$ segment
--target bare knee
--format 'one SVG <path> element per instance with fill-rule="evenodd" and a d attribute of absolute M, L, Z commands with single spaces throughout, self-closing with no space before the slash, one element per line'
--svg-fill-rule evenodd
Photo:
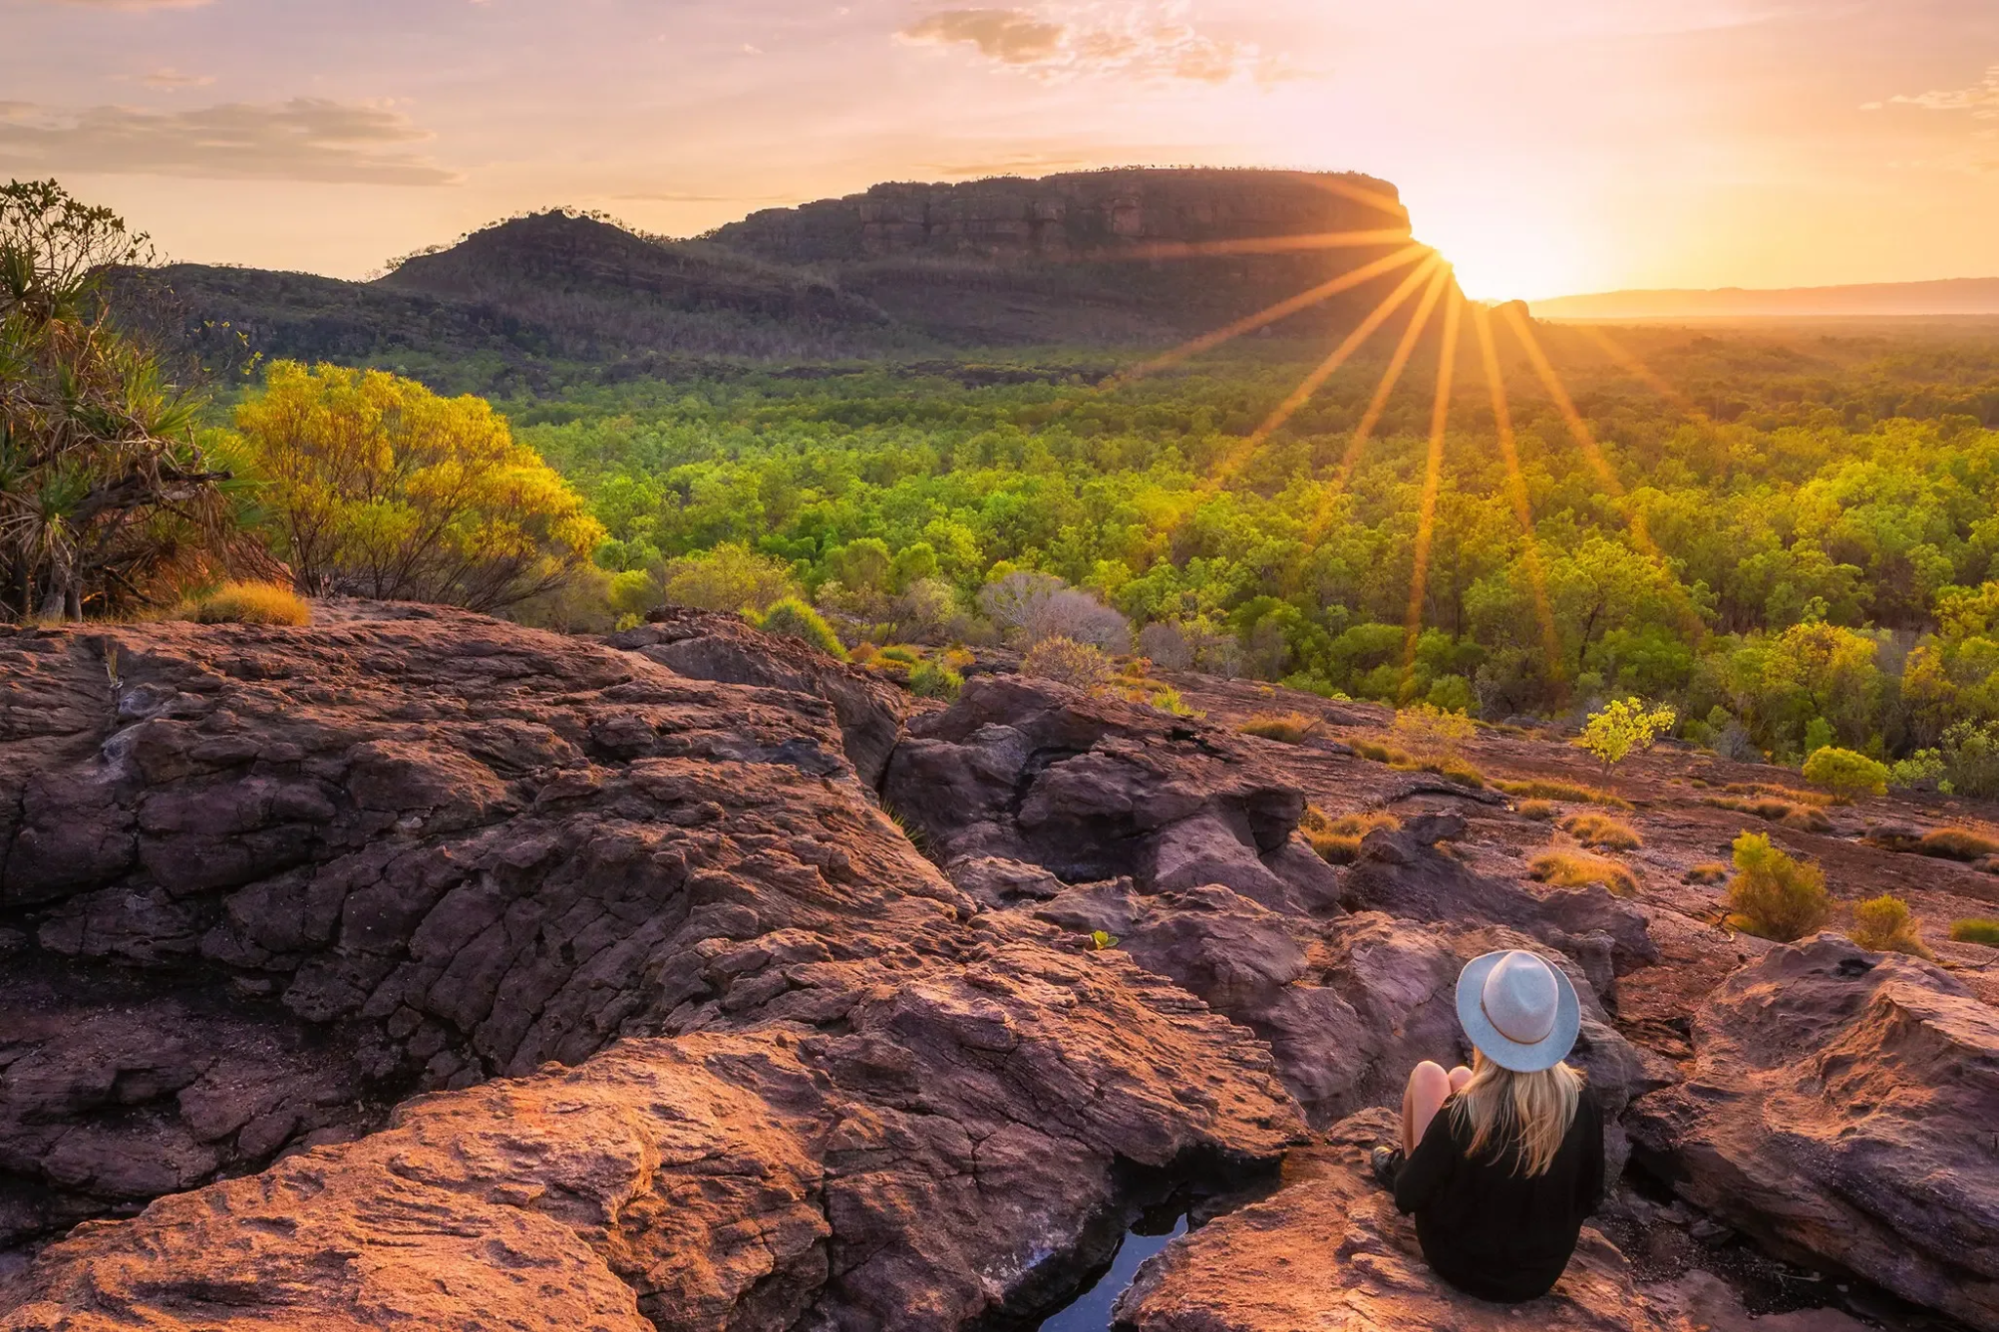
<path fill-rule="evenodd" d="M 1450 1088 L 1453 1093 L 1460 1092 L 1469 1084 L 1473 1076 L 1472 1072 L 1467 1066 L 1459 1065 L 1449 1071 L 1448 1080 Z"/>
<path fill-rule="evenodd" d="M 1447 1095 L 1453 1086 L 1452 1076 L 1437 1062 L 1426 1060 L 1417 1064 L 1412 1071 L 1409 1081 L 1409 1092 L 1420 1097 L 1426 1094 L 1434 1095 L 1438 1100 Z"/>

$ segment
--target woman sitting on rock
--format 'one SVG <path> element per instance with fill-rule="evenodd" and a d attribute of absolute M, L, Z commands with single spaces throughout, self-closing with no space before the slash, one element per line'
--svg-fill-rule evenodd
<path fill-rule="evenodd" d="M 1511 1304 L 1544 1295 L 1559 1280 L 1576 1245 L 1581 1223 L 1599 1204 L 1606 1181 L 1601 1117 L 1579 1071 L 1564 1062 L 1578 1035 L 1580 1016 L 1576 991 L 1563 973 L 1532 953 L 1518 950 L 1487 953 L 1464 966 L 1455 990 L 1458 1017 L 1476 1052 L 1473 1067 L 1446 1070 L 1427 1060 L 1415 1067 L 1404 1095 L 1402 1148 L 1377 1147 L 1371 1165 L 1402 1213 L 1414 1213 L 1420 1246 L 1431 1268 L 1455 1288 L 1483 1299 Z"/>

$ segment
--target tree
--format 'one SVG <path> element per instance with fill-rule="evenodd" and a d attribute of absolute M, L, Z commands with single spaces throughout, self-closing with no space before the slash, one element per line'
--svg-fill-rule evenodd
<path fill-rule="evenodd" d="M 81 617 L 86 609 L 155 601 L 153 585 L 177 572 L 193 573 L 224 553 L 224 510 L 219 487 L 230 475 L 212 466 L 192 435 L 199 404 L 166 379 L 156 355 L 114 329 L 102 304 L 87 310 L 105 266 L 141 262 L 151 255 L 146 241 L 108 209 L 83 205 L 51 181 L 11 182 L 0 190 L 0 614 Z"/>
<path fill-rule="evenodd" d="M 735 543 L 724 543 L 707 552 L 666 561 L 660 575 L 661 597 L 666 603 L 719 612 L 762 611 L 776 602 L 799 594 L 788 565 Z"/>
<path fill-rule="evenodd" d="M 1599 760 L 1603 774 L 1607 779 L 1613 767 L 1632 754 L 1649 750 L 1658 736 L 1669 730 L 1678 718 L 1672 707 L 1651 707 L 1636 698 L 1611 701 L 1588 718 L 1578 744 Z"/>
<path fill-rule="evenodd" d="M 241 405 L 235 417 L 255 471 L 265 482 L 264 502 L 274 515 L 278 539 L 301 591 L 452 604 L 484 611 L 500 610 L 559 587 L 577 574 L 606 534 L 579 497 L 533 450 L 515 442 L 505 420 L 478 397 L 441 398 L 417 382 L 379 371 L 280 361 L 270 367 L 265 391 Z"/>

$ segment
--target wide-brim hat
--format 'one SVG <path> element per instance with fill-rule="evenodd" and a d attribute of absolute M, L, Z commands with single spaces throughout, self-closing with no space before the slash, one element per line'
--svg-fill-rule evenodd
<path fill-rule="evenodd" d="M 1481 955 L 1464 965 L 1456 987 L 1456 1008 L 1461 1025 L 1472 1043 L 1493 1062 L 1516 1073 L 1546 1070 L 1561 1062 L 1573 1048 L 1580 1030 L 1580 1005 L 1574 986 L 1560 968 L 1525 950 L 1501 950 Z"/>

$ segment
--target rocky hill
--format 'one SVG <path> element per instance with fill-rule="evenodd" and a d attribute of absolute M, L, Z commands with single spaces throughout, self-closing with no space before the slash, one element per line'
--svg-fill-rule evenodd
<path fill-rule="evenodd" d="M 1202 170 L 1130 170 L 946 185 L 883 185 L 847 198 L 761 212 L 694 242 L 642 237 L 595 218 L 554 211 L 498 223 L 437 252 L 416 255 L 370 284 L 218 266 L 173 265 L 152 275 L 180 304 L 179 327 L 213 359 L 239 360 L 249 353 L 392 364 L 426 359 L 487 360 L 490 373 L 532 376 L 558 363 L 588 364 L 599 378 L 666 373 L 700 358 L 790 361 L 919 353 L 953 347 L 1167 345 L 1285 298 L 1392 251 L 1409 237 L 1409 220 L 1387 183 L 1349 174 Z M 1349 323 L 1394 283 L 1386 277 L 1293 315 L 1283 328 L 1303 332 Z M 1199 245 L 1355 232 L 1379 233 L 1379 244 L 1201 255 Z M 124 301 L 139 303 L 136 274 L 124 283 Z"/>
<path fill-rule="evenodd" d="M 1689 871 L 1754 817 L 1704 800 L 1769 773 L 1679 751 L 1649 755 L 1619 784 L 1642 842 L 1633 893 L 1536 884 L 1524 862 L 1557 835 L 1497 792 L 1362 758 L 1384 712 L 1189 675 L 1175 681 L 1205 720 L 990 672 L 947 708 L 726 618 L 683 614 L 602 640 L 551 635 L 430 608 L 325 603 L 305 630 L 167 624 L 0 630 L 0 1327 L 1030 1327 L 1099 1281 L 1129 1226 L 1164 1209 L 1185 1228 L 1118 1295 L 1117 1318 L 1134 1327 L 1924 1327 L 1999 1323 L 1998 950 L 1939 944 L 1937 962 L 1865 951 L 1831 932 L 1784 946 L 1731 933 Z M 1451 1295 L 1423 1267 L 1410 1229 L 1360 1171 L 1414 1060 L 1464 1055 L 1449 997 L 1463 959 L 1516 944 L 1561 960 L 1585 1001 L 1581 1062 L 1606 1113 L 1619 1184 L 1554 1295 L 1511 1310 Z M 1845 898 L 1896 888 L 1932 918 L 1999 900 L 1999 876 L 1902 852 L 1924 826 L 1979 818 L 1935 801 L 1836 808 L 1776 836 L 1821 858 Z M 1575 781 L 1575 752 L 1535 734 L 1489 731 L 1468 748 L 1488 777 Z M 1322 861 L 1299 828 L 1308 811 L 1386 814 L 1346 866 Z M 1237 733 L 1248 711 L 1310 707 L 1323 725 L 1295 746 Z"/>

